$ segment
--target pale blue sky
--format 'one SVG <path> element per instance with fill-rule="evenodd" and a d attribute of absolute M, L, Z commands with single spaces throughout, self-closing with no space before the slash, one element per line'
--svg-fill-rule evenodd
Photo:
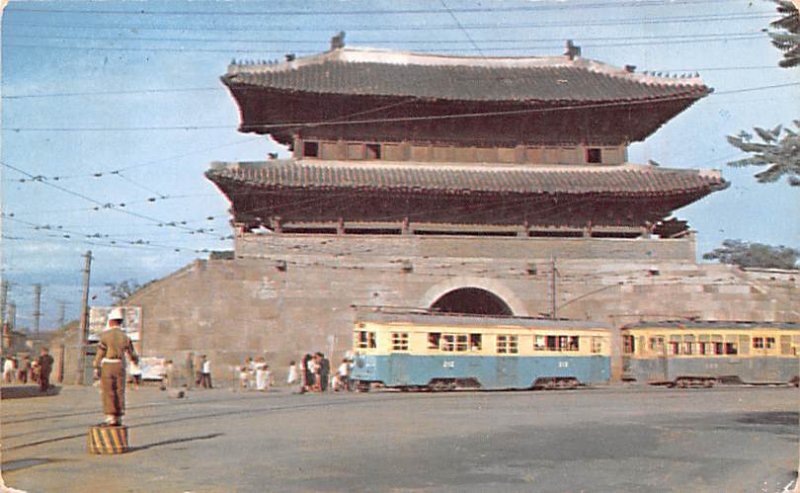
<path fill-rule="evenodd" d="M 650 159 L 675 168 L 720 168 L 732 186 L 676 213 L 698 231 L 698 254 L 709 251 L 727 238 L 800 247 L 799 194 L 785 183 L 760 185 L 751 177 L 757 169 L 732 169 L 724 163 L 741 156 L 724 138 L 755 125 L 771 127 L 800 117 L 800 89 L 798 85 L 735 93 L 729 91 L 800 82 L 800 71 L 777 68 L 780 55 L 761 31 L 776 16 L 772 2 L 740 0 L 649 0 L 485 1 L 342 1 L 262 2 L 10 2 L 2 19 L 2 162 L 39 178 L 37 182 L 7 166 L 2 169 L 3 210 L 14 218 L 3 218 L 2 274 L 12 282 L 10 299 L 18 305 L 18 324 L 31 325 L 32 283 L 43 283 L 43 329 L 54 325 L 59 301 L 67 302 L 67 319 L 78 316 L 83 252 L 94 251 L 92 290 L 99 303 L 107 301 L 103 283 L 131 278 L 143 283 L 167 274 L 212 250 L 231 249 L 226 199 L 202 176 L 211 161 L 258 160 L 277 149 L 267 139 L 237 132 L 238 111 L 219 80 L 231 59 L 277 59 L 286 53 L 309 54 L 327 50 L 330 36 L 344 29 L 347 45 L 462 54 L 545 56 L 562 54 L 565 39 L 572 39 L 583 48 L 583 56 L 619 66 L 634 64 L 639 71 L 698 72 L 716 92 L 666 124 L 649 139 L 630 148 L 630 161 L 643 163 Z"/>

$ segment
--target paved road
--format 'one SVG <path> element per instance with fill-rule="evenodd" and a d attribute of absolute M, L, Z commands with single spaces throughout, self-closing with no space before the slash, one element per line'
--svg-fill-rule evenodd
<path fill-rule="evenodd" d="M 7 485 L 32 492 L 149 492 L 376 491 L 453 492 L 457 491 L 582 492 L 781 492 L 795 479 L 798 462 L 798 391 L 793 388 L 728 387 L 709 390 L 674 390 L 659 388 L 614 388 L 555 392 L 383 393 L 311 395 L 235 393 L 228 390 L 194 391 L 187 400 L 172 400 L 154 388 L 129 393 L 129 423 L 132 452 L 121 456 L 91 456 L 84 451 L 87 427 L 99 421 L 99 397 L 94 389 L 67 387 L 57 396 L 2 401 L 2 466 Z"/>

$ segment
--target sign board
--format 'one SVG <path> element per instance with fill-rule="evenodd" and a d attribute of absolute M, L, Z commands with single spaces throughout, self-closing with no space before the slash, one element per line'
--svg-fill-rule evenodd
<path fill-rule="evenodd" d="M 124 318 L 122 322 L 122 328 L 134 342 L 140 341 L 141 323 L 141 307 L 135 306 L 125 306 L 116 308 L 122 308 L 124 314 Z M 99 340 L 99 334 L 107 327 L 108 315 L 113 307 L 100 307 L 94 306 L 90 307 L 89 322 L 89 334 L 88 341 L 95 342 Z"/>

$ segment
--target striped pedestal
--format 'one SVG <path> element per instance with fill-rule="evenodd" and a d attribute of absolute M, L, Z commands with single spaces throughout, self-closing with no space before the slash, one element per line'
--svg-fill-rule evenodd
<path fill-rule="evenodd" d="M 118 454 L 125 453 L 128 449 L 128 430 L 127 426 L 92 426 L 89 430 L 87 441 L 87 449 L 90 454 Z"/>

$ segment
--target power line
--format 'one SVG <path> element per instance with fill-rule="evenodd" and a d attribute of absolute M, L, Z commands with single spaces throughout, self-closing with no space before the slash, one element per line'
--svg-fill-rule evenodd
<path fill-rule="evenodd" d="M 127 47 L 97 46 L 66 46 L 40 45 L 13 43 L 3 43 L 7 47 L 58 50 L 109 51 L 130 52 L 175 53 L 214 53 L 262 55 L 284 55 L 287 50 L 270 50 L 230 48 L 226 49 L 218 48 Z M 764 33 L 740 34 L 739 35 L 710 37 L 696 40 L 676 39 L 665 39 L 661 41 L 654 41 L 607 43 L 584 43 L 581 47 L 590 48 L 625 47 L 629 46 L 638 47 L 647 46 L 718 42 L 746 41 L 766 37 Z M 529 45 L 516 48 L 509 48 L 501 46 L 486 46 L 485 49 L 500 53 L 518 52 L 522 50 L 540 49 L 545 50 L 554 49 L 556 45 Z M 454 48 L 452 49 L 442 49 L 418 50 L 422 53 L 462 53 L 468 50 Z M 306 55 L 319 53 L 313 50 L 294 50 L 295 55 Z"/>
<path fill-rule="evenodd" d="M 392 9 L 329 10 L 317 9 L 290 10 L 229 11 L 177 10 L 165 10 L 161 11 L 140 9 L 134 11 L 130 10 L 100 10 L 47 9 L 28 7 L 15 7 L 6 10 L 6 14 L 12 14 L 20 12 L 58 14 L 99 15 L 167 16 L 213 16 L 217 17 L 266 16 L 315 16 L 390 15 L 448 14 L 448 10 L 424 8 L 408 9 Z M 452 9 L 460 13 L 535 12 L 546 11 L 559 11 L 583 9 L 595 9 L 633 7 L 650 7 L 710 4 L 728 2 L 728 0 L 640 0 L 636 1 L 591 2 L 567 5 L 532 5 L 512 7 L 473 7 Z"/>
<path fill-rule="evenodd" d="M 87 36 L 14 35 L 10 35 L 6 39 L 11 40 L 18 38 L 44 40 L 104 41 L 135 42 L 147 41 L 162 42 L 199 43 L 236 43 L 277 44 L 282 46 L 284 53 L 291 45 L 318 45 L 323 44 L 328 40 L 312 40 L 274 39 L 266 40 L 262 39 L 210 38 L 153 37 Z M 673 35 L 619 36 L 587 37 L 575 36 L 572 40 L 582 43 L 589 41 L 623 41 L 632 42 L 636 40 L 662 40 L 689 39 L 704 40 L 710 38 L 725 38 L 748 35 L 753 36 L 764 36 L 762 31 L 750 31 L 748 32 L 727 32 Z M 518 44 L 524 44 L 547 42 L 563 42 L 564 38 L 484 38 L 479 41 L 489 43 Z M 463 40 L 442 39 L 428 39 L 424 40 L 412 39 L 391 39 L 392 44 L 399 45 L 441 45 L 464 44 Z M 469 34 L 465 33 L 474 49 L 480 52 L 480 48 Z M 209 88 L 197 88 L 188 90 L 205 91 Z M 385 44 L 385 39 L 379 42 Z"/>
<path fill-rule="evenodd" d="M 465 28 L 472 30 L 503 30 L 564 27 L 583 27 L 691 23 L 750 20 L 751 19 L 770 19 L 775 17 L 775 13 L 750 13 L 734 14 L 705 14 L 685 16 L 660 16 L 656 17 L 595 19 L 590 21 L 573 20 L 566 22 L 520 23 L 494 23 L 464 24 Z M 15 27 L 57 29 L 123 30 L 148 31 L 175 31 L 230 32 L 245 31 L 250 32 L 260 30 L 260 26 L 229 26 L 225 27 L 209 26 L 196 27 L 185 25 L 178 27 L 158 27 L 151 24 L 136 26 L 84 25 L 72 24 L 40 24 L 9 22 L 5 27 Z M 348 32 L 375 32 L 384 33 L 388 31 L 430 31 L 459 30 L 460 28 L 451 24 L 432 24 L 428 22 L 419 25 L 403 23 L 392 25 L 340 26 L 341 30 Z M 270 26 L 271 32 L 320 32 L 318 27 L 282 25 Z"/>
<path fill-rule="evenodd" d="M 338 125 L 357 125 L 381 123 L 407 122 L 441 120 L 453 120 L 453 119 L 540 113 L 570 110 L 576 110 L 646 104 L 659 102 L 683 100 L 689 96 L 669 96 L 638 101 L 619 101 L 599 103 L 578 104 L 547 108 L 530 108 L 515 110 L 504 110 L 498 111 L 465 113 L 445 115 L 434 115 L 382 118 L 339 121 L 293 122 L 266 124 L 251 124 L 247 127 L 256 127 L 261 129 L 284 128 L 301 128 Z M 32 128 L 13 127 L 4 130 L 19 132 L 24 131 L 70 132 L 75 131 L 131 131 L 174 130 L 206 130 L 226 128 L 236 128 L 230 125 L 189 125 L 183 126 L 113 127 L 66 127 Z M 791 83 L 779 84 L 710 93 L 714 96 L 773 89 L 800 85 L 800 81 Z"/>

